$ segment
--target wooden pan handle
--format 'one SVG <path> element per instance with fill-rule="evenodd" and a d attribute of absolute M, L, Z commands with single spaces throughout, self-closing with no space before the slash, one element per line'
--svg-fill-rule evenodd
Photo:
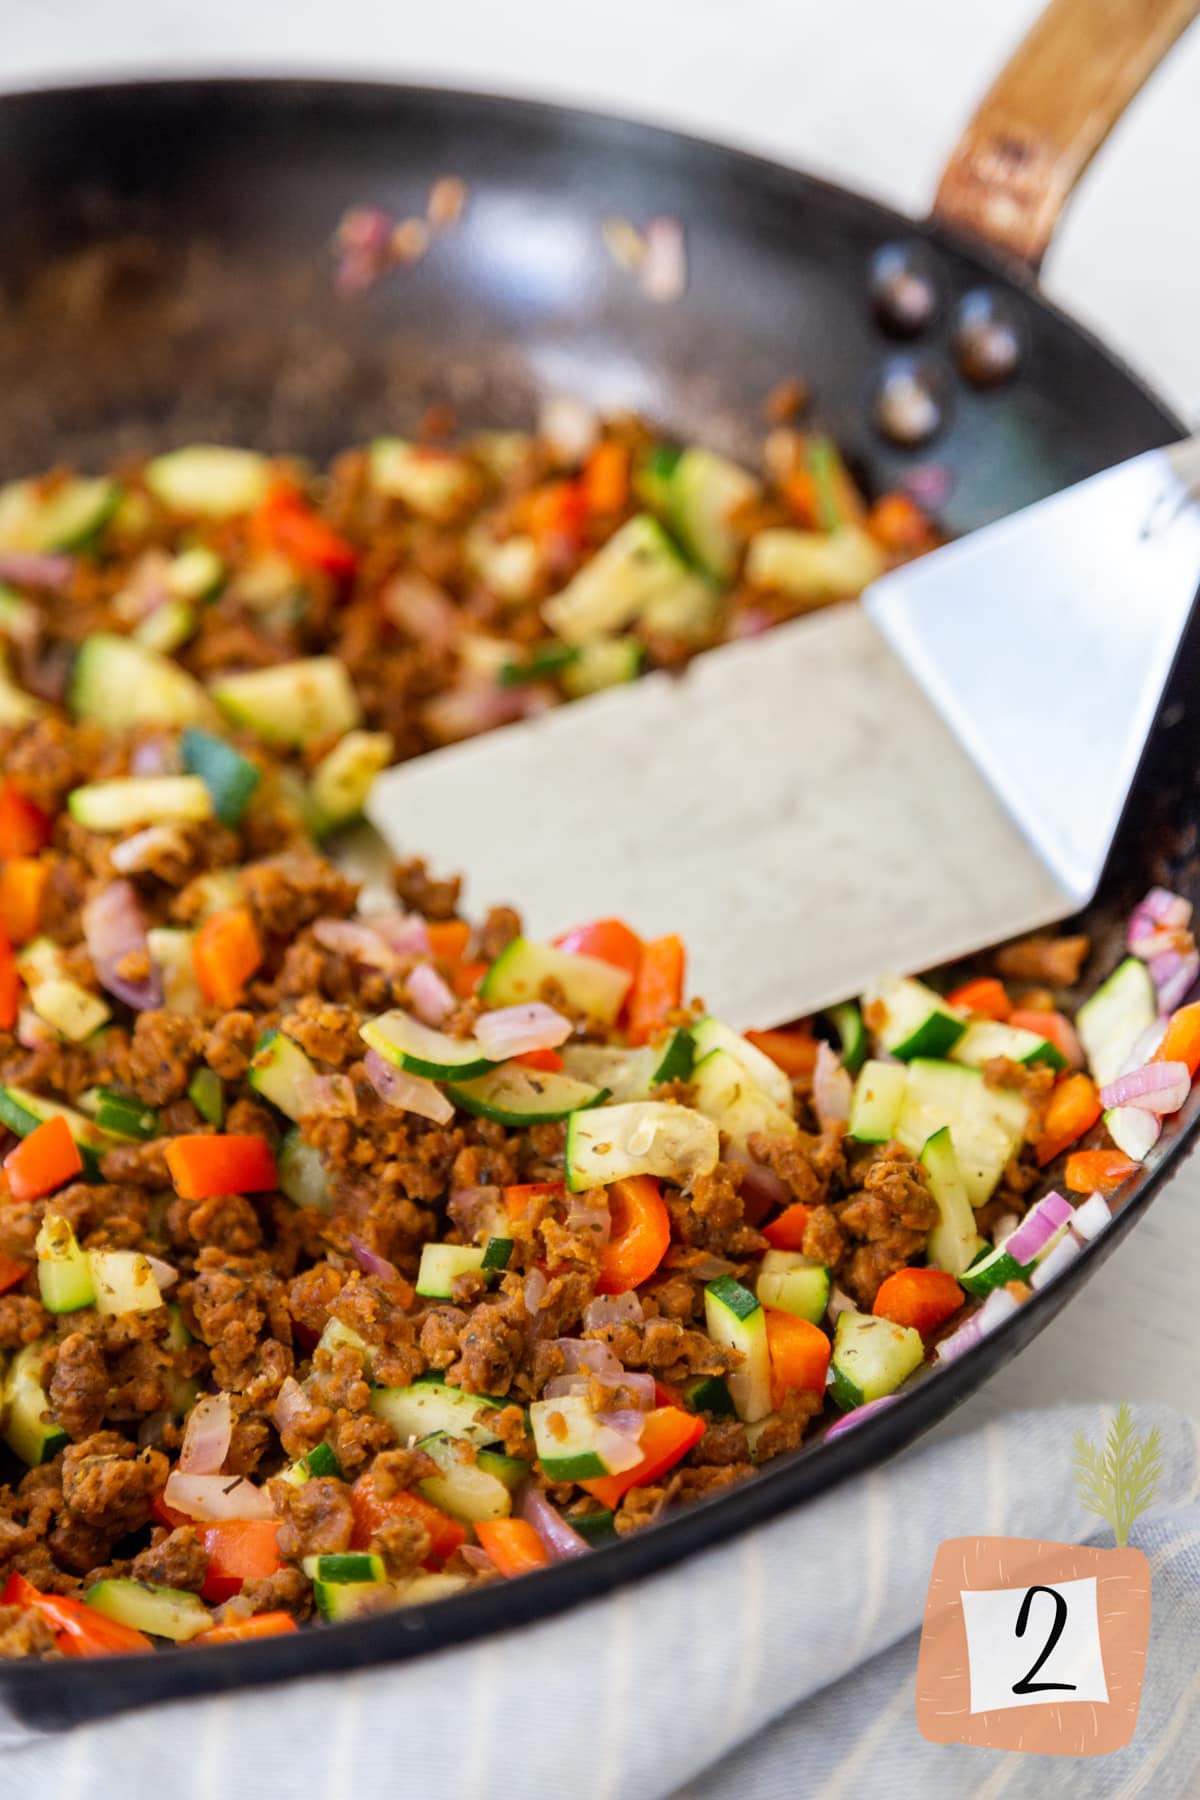
<path fill-rule="evenodd" d="M 1200 0 L 1052 0 L 986 95 L 953 152 L 937 192 L 933 215 L 1038 268 L 1063 206 L 1087 164 L 1135 94 L 1200 9 Z"/>

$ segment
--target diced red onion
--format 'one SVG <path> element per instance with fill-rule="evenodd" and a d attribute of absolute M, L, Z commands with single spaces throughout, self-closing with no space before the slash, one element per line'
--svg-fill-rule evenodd
<path fill-rule="evenodd" d="M 1112 1109 L 1105 1114 L 1105 1121 L 1110 1137 L 1122 1152 L 1136 1162 L 1143 1162 L 1162 1134 L 1162 1122 L 1158 1116 L 1136 1107 L 1128 1106 Z"/>
<path fill-rule="evenodd" d="M 432 1081 L 395 1067 L 371 1048 L 364 1059 L 364 1071 L 378 1095 L 386 1104 L 442 1124 L 448 1123 L 454 1116 L 454 1106 Z"/>
<path fill-rule="evenodd" d="M 1072 1233 L 1083 1242 L 1091 1242 L 1111 1223 L 1113 1215 L 1111 1205 L 1102 1193 L 1096 1192 L 1075 1209 L 1071 1225 Z"/>
<path fill-rule="evenodd" d="M 1063 1196 L 1052 1190 L 1034 1205 L 1006 1241 L 1005 1248 L 1015 1261 L 1023 1265 L 1031 1264 L 1046 1247 L 1050 1240 L 1073 1217 L 1073 1209 Z"/>
<path fill-rule="evenodd" d="M 407 993 L 417 1015 L 427 1026 L 438 1028 L 457 1006 L 455 995 L 434 967 L 428 963 L 420 963 L 410 971 L 407 980 Z"/>
<path fill-rule="evenodd" d="M 518 1508 L 518 1516 L 534 1528 L 547 1551 L 554 1560 L 561 1560 L 587 1552 L 591 1548 L 586 1540 L 570 1526 L 537 1488 L 531 1482 L 525 1490 Z"/>
<path fill-rule="evenodd" d="M 594 409 L 576 397 L 568 395 L 549 395 L 540 404 L 537 426 L 538 433 L 557 460 L 567 464 L 578 464 L 583 462 L 597 442 L 600 430 L 600 421 Z"/>
<path fill-rule="evenodd" d="M 1004 1212 L 995 1219 L 992 1228 L 992 1243 L 994 1247 L 1001 1247 L 1020 1225 L 1020 1217 L 1014 1212 Z"/>
<path fill-rule="evenodd" d="M 949 1362 L 955 1360 L 998 1326 L 1018 1309 L 1018 1301 L 1004 1287 L 992 1290 L 981 1308 L 969 1318 L 954 1332 L 936 1344 L 935 1357 L 940 1362 Z"/>
<path fill-rule="evenodd" d="M 1138 904 L 1131 916 L 1129 931 L 1130 948 L 1136 936 L 1145 935 L 1138 927 L 1143 926 L 1171 929 L 1186 928 L 1190 923 L 1193 911 L 1192 904 L 1184 897 L 1162 887 L 1153 887 Z"/>
<path fill-rule="evenodd" d="M 313 936 L 322 947 L 336 954 L 345 955 L 367 966 L 385 970 L 393 969 L 397 960 L 395 952 L 375 928 L 357 921 L 331 918 L 318 918 L 312 925 Z"/>
<path fill-rule="evenodd" d="M 605 1426 L 622 1437 L 635 1441 L 639 1439 L 644 1426 L 644 1412 L 638 1409 L 628 1408 L 621 1408 L 612 1410 L 605 1410 L 596 1414 L 597 1419 Z"/>
<path fill-rule="evenodd" d="M 1193 950 L 1185 952 L 1170 950 L 1154 958 L 1147 966 L 1156 990 L 1159 1013 L 1170 1014 L 1183 1002 L 1200 975 L 1200 952 Z"/>
<path fill-rule="evenodd" d="M 620 1473 L 635 1468 L 643 1460 L 639 1441 L 597 1422 L 593 1448 L 610 1473 Z M 637 1415 L 639 1436 L 643 1423 L 641 1414 Z"/>
<path fill-rule="evenodd" d="M 644 1310 L 639 1296 L 633 1290 L 621 1294 L 596 1296 L 585 1308 L 583 1318 L 584 1328 L 589 1331 L 604 1331 L 623 1323 L 634 1324 L 644 1322 Z"/>
<path fill-rule="evenodd" d="M 1106 1109 L 1132 1105 L 1161 1116 L 1176 1112 L 1184 1103 L 1190 1090 L 1191 1078 L 1187 1065 L 1180 1062 L 1151 1062 L 1138 1069 L 1122 1075 L 1099 1091 L 1101 1103 Z"/>
<path fill-rule="evenodd" d="M 75 559 L 67 555 L 16 551 L 0 551 L 0 581 L 18 586 L 54 591 L 61 590 L 69 584 L 75 569 Z"/>
<path fill-rule="evenodd" d="M 553 1376 L 546 1381 L 542 1389 L 541 1398 L 545 1400 L 560 1399 L 566 1397 L 582 1396 L 587 1394 L 595 1377 L 581 1371 L 576 1373 Z"/>
<path fill-rule="evenodd" d="M 110 851 L 110 860 L 121 875 L 137 874 L 149 868 L 158 860 L 167 855 L 186 858 L 188 851 L 187 840 L 177 825 L 159 824 L 145 828 L 118 842 Z"/>
<path fill-rule="evenodd" d="M 943 506 L 953 488 L 953 475 L 948 465 L 935 463 L 917 466 L 906 472 L 901 479 L 901 485 L 921 507 L 933 510 Z"/>
<path fill-rule="evenodd" d="M 175 1468 L 168 1477 L 162 1496 L 166 1505 L 193 1518 L 206 1521 L 272 1519 L 276 1514 L 267 1494 L 244 1479 L 215 1474 L 189 1474 Z"/>
<path fill-rule="evenodd" d="M 678 300 L 684 293 L 687 283 L 687 262 L 684 229 L 680 219 L 664 215 L 649 220 L 644 229 L 646 252 L 641 264 L 639 277 L 641 288 L 647 297 L 659 303 L 668 303 Z"/>
<path fill-rule="evenodd" d="M 978 1313 L 984 1336 L 995 1329 L 1006 1319 L 1018 1310 L 1020 1303 L 1004 1286 L 992 1290 L 988 1295 Z"/>
<path fill-rule="evenodd" d="M 773 621 L 770 614 L 763 608 L 750 606 L 743 608 L 736 613 L 733 619 L 729 635 L 734 640 L 752 638 L 763 634 L 771 628 Z"/>
<path fill-rule="evenodd" d="M 890 1393 L 853 1409 L 836 1420 L 824 1433 L 824 1441 L 830 1441 L 850 1430 L 866 1419 L 898 1401 L 901 1395 L 894 1393 Z"/>
<path fill-rule="evenodd" d="M 727 1259 L 713 1253 L 709 1253 L 698 1260 L 688 1264 L 686 1272 L 698 1281 L 707 1282 L 735 1272 L 736 1265 Z"/>
<path fill-rule="evenodd" d="M 742 1175 L 741 1191 L 745 1195 L 750 1195 L 765 1207 L 785 1208 L 792 1202 L 793 1196 L 786 1184 L 768 1167 L 754 1161 L 743 1161 L 739 1158 Z"/>
<path fill-rule="evenodd" d="M 281 1435 L 288 1433 L 311 1411 L 311 1403 L 301 1384 L 290 1374 L 282 1383 L 271 1411 L 272 1421 Z"/>
<path fill-rule="evenodd" d="M 185 1475 L 212 1476 L 219 1472 L 229 1451 L 232 1428 L 232 1416 L 229 1394 L 221 1391 L 218 1395 L 199 1398 L 187 1416 L 177 1469 Z"/>
<path fill-rule="evenodd" d="M 502 688 L 487 680 L 470 678 L 444 691 L 427 703 L 423 710 L 425 724 L 434 737 L 442 743 L 460 741 L 524 718 L 532 711 L 541 710 L 545 696 L 544 687 L 540 698 L 535 697 L 536 683 Z"/>
<path fill-rule="evenodd" d="M 304 1110 L 331 1117 L 355 1117 L 357 1113 L 357 1098 L 353 1083 L 345 1074 L 336 1073 L 327 1075 L 319 1075 L 312 1078 Z"/>
<path fill-rule="evenodd" d="M 137 1440 L 139 1449 L 158 1448 L 163 1441 L 166 1433 L 172 1422 L 172 1415 L 169 1411 L 161 1410 L 145 1416 L 138 1427 Z"/>
<path fill-rule="evenodd" d="M 1139 1068 L 1153 1059 L 1165 1038 L 1168 1022 L 1166 1018 L 1157 1018 L 1136 1039 L 1119 1071 L 1123 1075 Z"/>
<path fill-rule="evenodd" d="M 405 913 L 398 909 L 389 908 L 373 912 L 365 916 L 365 923 L 399 956 L 427 954 L 431 950 L 427 923 L 419 914 Z"/>
<path fill-rule="evenodd" d="M 143 740 L 135 749 L 130 760 L 130 774 L 137 776 L 159 776 L 177 774 L 180 768 L 177 742 L 164 735 L 156 734 Z"/>
<path fill-rule="evenodd" d="M 1051 1283 L 1063 1269 L 1080 1254 L 1083 1245 L 1069 1233 L 1054 1246 L 1037 1266 L 1030 1277 L 1030 1284 L 1036 1291 Z"/>
<path fill-rule="evenodd" d="M 459 627 L 459 615 L 451 598 L 441 589 L 415 570 L 394 576 L 381 591 L 380 602 L 385 616 L 424 649 L 435 652 L 448 649 L 454 643 Z"/>
<path fill-rule="evenodd" d="M 855 1301 L 835 1284 L 832 1284 L 826 1311 L 826 1315 L 831 1322 L 835 1322 L 842 1312 L 858 1310 Z"/>
<path fill-rule="evenodd" d="M 643 1411 L 649 1411 L 655 1407 L 657 1395 L 655 1378 L 649 1372 L 636 1372 L 627 1370 L 622 1375 L 619 1385 L 634 1396 L 638 1408 Z"/>
<path fill-rule="evenodd" d="M 399 1278 L 398 1270 L 390 1261 L 374 1251 L 359 1236 L 351 1235 L 349 1239 L 350 1248 L 357 1263 L 364 1273 L 388 1281 L 393 1281 Z"/>
<path fill-rule="evenodd" d="M 452 1189 L 447 1206 L 448 1215 L 468 1239 L 477 1240 L 485 1236 L 503 1235 L 492 1227 L 499 1226 L 504 1211 L 501 1188 L 495 1185 L 481 1185 Z"/>
<path fill-rule="evenodd" d="M 35 1050 L 48 1047 L 58 1041 L 56 1032 L 29 1007 L 21 1007 L 18 1012 L 15 1033 L 18 1042 L 24 1049 Z"/>
<path fill-rule="evenodd" d="M 812 1098 L 819 1122 L 823 1128 L 849 1119 L 853 1089 L 852 1081 L 837 1055 L 823 1040 L 818 1046 L 812 1084 Z"/>
<path fill-rule="evenodd" d="M 578 1236 L 586 1236 L 597 1244 L 608 1244 L 611 1232 L 611 1213 L 607 1205 L 594 1206 L 586 1204 L 582 1195 L 572 1196 L 568 1209 L 566 1220 L 568 1230 Z"/>
<path fill-rule="evenodd" d="M 475 1034 L 488 1056 L 495 1061 L 502 1061 L 532 1051 L 555 1048 L 571 1036 L 571 1021 L 544 1002 L 536 1001 L 506 1007 L 482 1014 L 476 1023 Z"/>
<path fill-rule="evenodd" d="M 546 1293 L 548 1285 L 547 1278 L 540 1269 L 534 1268 L 526 1275 L 523 1290 L 524 1306 L 531 1316 L 537 1312 Z"/>
<path fill-rule="evenodd" d="M 983 1334 L 980 1321 L 981 1314 L 977 1311 L 955 1330 L 937 1343 L 934 1352 L 935 1362 L 948 1363 L 956 1360 L 981 1340 Z"/>
<path fill-rule="evenodd" d="M 136 1010 L 154 1009 L 163 1006 L 162 978 L 153 963 L 149 963 L 150 975 L 134 982 L 118 972 L 118 966 L 128 955 L 140 953 L 149 960 L 146 922 L 135 890 L 130 882 L 118 879 L 91 896 L 82 908 L 82 923 L 86 946 L 98 979 L 107 991 Z"/>
<path fill-rule="evenodd" d="M 459 1547 L 458 1555 L 471 1567 L 481 1574 L 494 1575 L 498 1573 L 496 1565 L 488 1554 L 477 1545 L 465 1544 Z"/>
<path fill-rule="evenodd" d="M 582 1371 L 609 1381 L 621 1380 L 625 1373 L 623 1366 L 609 1345 L 599 1340 L 563 1337 L 554 1340 L 555 1346 L 562 1355 L 565 1373 L 572 1374 Z"/>
<path fill-rule="evenodd" d="M 165 1293 L 178 1281 L 179 1273 L 175 1267 L 156 1257 L 147 1253 L 146 1260 L 150 1268 L 160 1292 Z"/>

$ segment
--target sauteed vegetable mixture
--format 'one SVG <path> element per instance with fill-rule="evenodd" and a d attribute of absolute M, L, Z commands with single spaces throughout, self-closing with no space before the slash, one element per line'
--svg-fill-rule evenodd
<path fill-rule="evenodd" d="M 0 1343 L 9 1485 L 0 1489 L 0 1652 L 12 1656 L 82 1655 L 254 1637 L 415 1603 L 545 1566 L 651 1523 L 667 1505 L 719 1491 L 816 1431 L 840 1432 L 976 1340 L 1078 1254 L 1188 1091 L 1200 1057 L 1200 1007 L 1183 1005 L 1198 968 L 1187 901 L 1155 889 L 1133 916 L 1127 959 L 1078 1007 L 1084 937 L 1011 944 L 957 988 L 892 977 L 821 1019 L 742 1035 L 689 995 L 684 945 L 606 918 L 534 944 L 507 904 L 468 922 L 455 881 L 402 861 L 387 892 L 360 891 L 336 864 L 331 836 L 359 815 L 373 775 L 388 762 L 589 692 L 859 589 L 884 565 L 935 543 L 936 530 L 903 494 L 865 504 L 831 443 L 781 428 L 768 440 L 765 478 L 716 456 L 559 406 L 537 437 L 491 435 L 455 452 L 387 440 L 344 456 L 325 477 L 245 451 L 195 446 L 88 480 L 61 472 L 0 491 L 0 1124 Z M 1065 1200 L 1041 1175 L 1064 1154 Z"/>

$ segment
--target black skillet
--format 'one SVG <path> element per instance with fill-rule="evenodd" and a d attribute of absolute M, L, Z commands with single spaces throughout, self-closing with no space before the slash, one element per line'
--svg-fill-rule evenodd
<path fill-rule="evenodd" d="M 1099 344 L 1039 296 L 1033 274 L 1063 195 L 1127 99 L 1197 8 L 1194 0 L 1119 0 L 1096 13 L 1088 0 L 1059 0 L 996 87 L 960 148 L 938 198 L 943 220 L 917 225 L 853 195 L 762 160 L 642 125 L 511 100 L 397 87 L 290 81 L 156 83 L 29 94 L 0 100 L 0 478 L 64 461 L 99 469 L 121 454 L 206 439 L 325 454 L 380 429 L 410 429 L 430 402 L 450 400 L 469 423 L 527 422 L 539 389 L 565 390 L 651 415 L 678 432 L 750 454 L 761 435 L 764 395 L 785 376 L 810 381 L 817 415 L 847 448 L 871 492 L 913 476 L 951 481 L 940 515 L 957 533 L 1183 432 L 1178 420 Z M 546 1616 L 699 1551 L 876 1464 L 949 1411 L 1031 1339 L 1113 1250 L 1193 1137 L 1195 1103 L 1159 1146 L 1140 1190 L 1097 1244 L 985 1344 L 840 1441 L 772 1463 L 757 1479 L 620 1544 L 522 1581 L 367 1622 L 226 1649 L 0 1668 L 12 1728 L 51 1728 L 145 1702 L 402 1658 Z M 1118 922 L 1138 890 L 1167 878 L 1200 899 L 1200 866 L 1190 858 L 1200 819 L 1200 748 L 1187 702 L 1196 671 L 1181 667 L 1099 903 L 1089 915 L 1098 973 L 1116 952 Z M 938 323 L 907 347 L 941 383 L 949 421 L 934 445 L 907 452 L 881 437 L 870 422 L 876 383 L 899 347 L 872 315 L 867 274 L 879 247 L 899 241 L 924 255 L 941 301 Z M 347 206 L 371 202 L 401 216 L 421 211 L 432 180 L 458 174 L 470 190 L 466 218 L 420 262 L 351 302 L 335 294 L 328 240 Z M 650 305 L 603 248 L 602 220 L 672 214 L 687 224 L 689 286 L 676 304 Z M 1005 305 L 1026 348 L 1018 377 L 1001 387 L 975 388 L 957 376 L 950 339 L 959 297 L 981 287 Z M 999 254 L 967 235 L 970 226 L 1004 240 Z"/>

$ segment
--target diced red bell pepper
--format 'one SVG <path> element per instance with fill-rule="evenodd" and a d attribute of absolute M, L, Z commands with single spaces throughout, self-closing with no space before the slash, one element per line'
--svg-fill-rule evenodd
<path fill-rule="evenodd" d="M 80 1657 L 153 1650 L 152 1642 L 145 1634 L 108 1618 L 83 1602 L 71 1597 L 43 1593 L 15 1571 L 8 1579 L 0 1597 L 0 1604 L 37 1610 L 55 1634 L 56 1647 L 63 1655 Z"/>
<path fill-rule="evenodd" d="M 488 1521 L 476 1521 L 475 1530 L 480 1545 L 503 1576 L 512 1578 L 549 1564 L 549 1554 L 533 1526 L 524 1520 L 510 1517 Z"/>
<path fill-rule="evenodd" d="M 622 920 L 607 918 L 567 930 L 552 940 L 555 947 L 571 953 L 593 957 L 625 971 L 636 981 L 643 954 L 642 940 Z"/>
<path fill-rule="evenodd" d="M 619 1294 L 635 1290 L 654 1273 L 669 1247 L 671 1231 L 670 1218 L 657 1180 L 649 1176 L 636 1176 L 613 1182 L 608 1189 L 611 1230 L 609 1241 L 602 1247 L 600 1272 L 596 1282 L 596 1292 L 603 1294 Z"/>
<path fill-rule="evenodd" d="M 47 816 L 15 786 L 10 778 L 0 779 L 0 861 L 34 856 L 49 843 L 52 833 L 51 823 Z"/>
<path fill-rule="evenodd" d="M 38 1126 L 4 1158 L 4 1168 L 12 1194 L 17 1200 L 33 1200 L 46 1196 L 79 1176 L 83 1169 L 82 1157 L 65 1119 L 60 1116 L 53 1116 Z"/>
<path fill-rule="evenodd" d="M 277 1542 L 280 1523 L 274 1520 L 255 1519 L 243 1521 L 225 1521 L 202 1528 L 202 1543 L 209 1562 L 200 1592 L 203 1598 L 214 1603 L 226 1601 L 240 1592 L 245 1580 L 264 1578 L 276 1572 L 282 1565 Z"/>
<path fill-rule="evenodd" d="M 630 1042 L 639 1045 L 651 1041 L 666 1024 L 669 1014 L 681 1005 L 685 977 L 686 953 L 682 940 L 677 935 L 669 935 L 644 943 L 640 965 L 625 1003 L 626 1030 Z"/>
<path fill-rule="evenodd" d="M 377 1494 L 373 1474 L 369 1471 L 357 1479 L 351 1491 L 354 1525 L 352 1543 L 355 1549 L 365 1549 L 382 1524 L 400 1517 L 412 1518 L 424 1525 L 430 1537 L 429 1561 L 436 1565 L 450 1557 L 466 1539 L 465 1527 L 420 1496 L 402 1489 L 385 1500 Z"/>
<path fill-rule="evenodd" d="M 358 556 L 354 547 L 315 512 L 298 490 L 289 483 L 281 482 L 273 487 L 251 521 L 251 532 L 290 561 L 303 567 L 322 571 L 338 579 L 346 579 L 356 571 Z"/>
<path fill-rule="evenodd" d="M 165 1156 L 177 1193 L 184 1199 L 201 1199 L 220 1194 L 245 1194 L 273 1190 L 278 1185 L 275 1159 L 270 1146 L 261 1138 L 253 1135 L 223 1134 L 199 1135 L 179 1136 L 167 1143 Z"/>
<path fill-rule="evenodd" d="M 295 1618 L 285 1611 L 277 1610 L 255 1614 L 243 1619 L 232 1619 L 215 1626 L 191 1641 L 195 1644 L 203 1645 L 249 1641 L 297 1632 L 298 1628 Z"/>
<path fill-rule="evenodd" d="M 580 1485 L 607 1506 L 614 1507 L 631 1487 L 647 1485 L 680 1461 L 705 1433 L 704 1419 L 673 1406 L 658 1407 L 646 1414 L 641 1437 L 642 1461 L 633 1468 L 624 1472 L 583 1481 Z"/>
<path fill-rule="evenodd" d="M 812 1209 L 803 1203 L 795 1202 L 789 1206 L 773 1220 L 761 1229 L 771 1248 L 802 1253 L 804 1235 Z"/>

